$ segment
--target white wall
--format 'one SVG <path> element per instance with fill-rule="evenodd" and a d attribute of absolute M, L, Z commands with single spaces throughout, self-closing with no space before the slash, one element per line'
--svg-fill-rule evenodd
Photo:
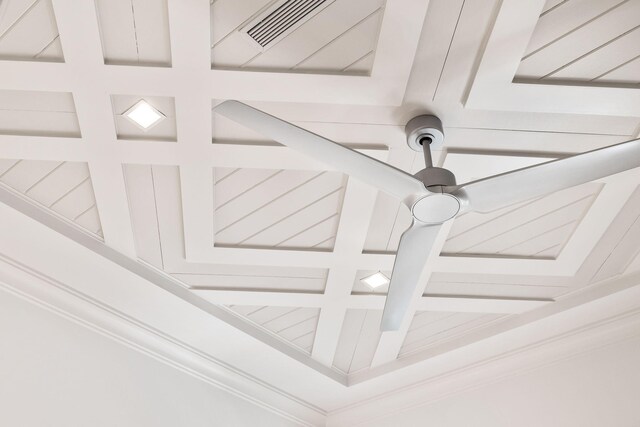
<path fill-rule="evenodd" d="M 442 399 L 434 403 L 367 424 L 366 427 L 411 427 L 416 426 L 457 427 L 640 427 L 640 330 L 637 337 L 586 354 L 496 382 L 490 385 Z"/>
<path fill-rule="evenodd" d="M 63 427 L 136 426 L 168 427 L 189 426 L 288 426 L 292 424 L 276 415 L 250 403 L 59 316 L 0 290 L 0 426 L 22 427 L 31 426 Z"/>

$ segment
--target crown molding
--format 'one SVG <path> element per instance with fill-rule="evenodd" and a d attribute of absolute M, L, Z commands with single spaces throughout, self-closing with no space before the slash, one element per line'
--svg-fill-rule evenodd
<path fill-rule="evenodd" d="M 197 349 L 104 304 L 32 269 L 0 253 L 0 289 L 23 299 L 157 360 L 260 407 L 301 426 L 310 426 L 323 425 L 326 414 L 320 409 L 229 365 Z"/>
<path fill-rule="evenodd" d="M 560 315 L 563 319 L 550 318 L 522 328 L 552 331 L 560 329 L 557 323 L 566 321 L 566 315 L 582 317 L 588 312 L 595 314 L 603 310 L 603 305 L 613 306 L 619 305 L 621 310 L 618 314 L 610 315 L 561 333 L 553 333 L 546 338 L 519 346 L 515 348 L 444 372 L 405 387 L 386 392 L 373 398 L 364 400 L 331 412 L 327 416 L 327 427 L 339 427 L 357 425 L 402 413 L 420 406 L 425 406 L 446 398 L 554 364 L 633 338 L 637 338 L 640 331 L 640 308 L 629 303 L 629 299 L 637 301 L 640 296 L 640 275 L 636 274 L 623 278 L 622 282 L 632 282 L 636 285 L 594 303 Z M 485 345 L 502 346 L 517 330 L 511 330 L 500 337 L 496 336 L 484 341 Z M 457 351 L 446 354 L 446 357 L 455 358 Z M 468 353 L 475 346 L 471 346 L 465 350 Z"/>

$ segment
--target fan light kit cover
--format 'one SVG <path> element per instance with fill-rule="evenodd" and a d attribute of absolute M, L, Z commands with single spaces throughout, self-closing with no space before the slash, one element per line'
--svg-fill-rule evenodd
<path fill-rule="evenodd" d="M 409 147 L 424 154 L 425 168 L 413 175 L 324 138 L 240 102 L 228 100 L 215 107 L 216 112 L 263 135 L 326 164 L 339 171 L 361 180 L 402 201 L 414 216 L 412 224 L 401 237 L 390 281 L 381 324 L 381 331 L 397 331 L 405 321 L 410 302 L 419 285 L 419 279 L 442 224 L 465 212 L 474 211 L 484 213 L 618 173 L 640 166 L 640 140 L 633 140 L 462 184 L 458 184 L 452 171 L 432 166 L 431 149 L 440 149 L 444 143 L 444 134 L 441 122 L 437 117 L 428 115 L 417 116 L 408 122 L 405 128 Z"/>

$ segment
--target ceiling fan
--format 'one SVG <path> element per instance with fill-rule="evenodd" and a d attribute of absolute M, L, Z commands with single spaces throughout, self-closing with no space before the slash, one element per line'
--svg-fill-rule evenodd
<path fill-rule="evenodd" d="M 340 171 L 374 186 L 380 190 L 401 200 L 412 211 L 413 223 L 401 237 L 392 273 L 381 324 L 381 331 L 396 331 L 402 325 L 412 297 L 418 286 L 418 281 L 440 228 L 443 223 L 466 211 L 489 212 L 516 203 L 541 196 L 640 166 L 640 139 L 629 141 L 568 157 L 458 185 L 452 172 L 432 165 L 431 150 L 442 148 L 444 137 L 441 121 L 436 116 L 424 115 L 413 118 L 405 125 L 409 148 L 423 153 L 426 167 L 413 176 L 399 169 L 362 154 L 237 101 L 228 100 L 215 107 L 216 112 L 238 123 L 254 130 L 286 146 L 303 153 Z"/>

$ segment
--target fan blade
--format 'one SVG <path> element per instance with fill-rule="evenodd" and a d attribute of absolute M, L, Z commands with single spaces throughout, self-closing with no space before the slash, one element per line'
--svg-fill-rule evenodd
<path fill-rule="evenodd" d="M 640 167 L 640 138 L 572 156 L 497 175 L 446 189 L 446 191 L 455 194 L 460 191 L 469 202 L 469 210 L 481 212 L 489 212 L 512 204 L 541 196 L 631 169 Z"/>
<path fill-rule="evenodd" d="M 328 165 L 334 169 L 345 173 L 374 186 L 381 190 L 402 200 L 414 195 L 425 193 L 426 189 L 422 182 L 401 170 L 312 133 L 240 102 L 230 100 L 222 103 L 214 108 L 216 112 L 242 125 L 252 129 L 280 143 Z"/>
<path fill-rule="evenodd" d="M 415 220 L 411 227 L 405 231 L 401 237 L 394 265 L 381 323 L 381 331 L 395 331 L 399 329 L 406 315 L 411 301 L 417 288 L 420 284 L 419 279 L 430 255 L 441 225 L 426 225 Z"/>

